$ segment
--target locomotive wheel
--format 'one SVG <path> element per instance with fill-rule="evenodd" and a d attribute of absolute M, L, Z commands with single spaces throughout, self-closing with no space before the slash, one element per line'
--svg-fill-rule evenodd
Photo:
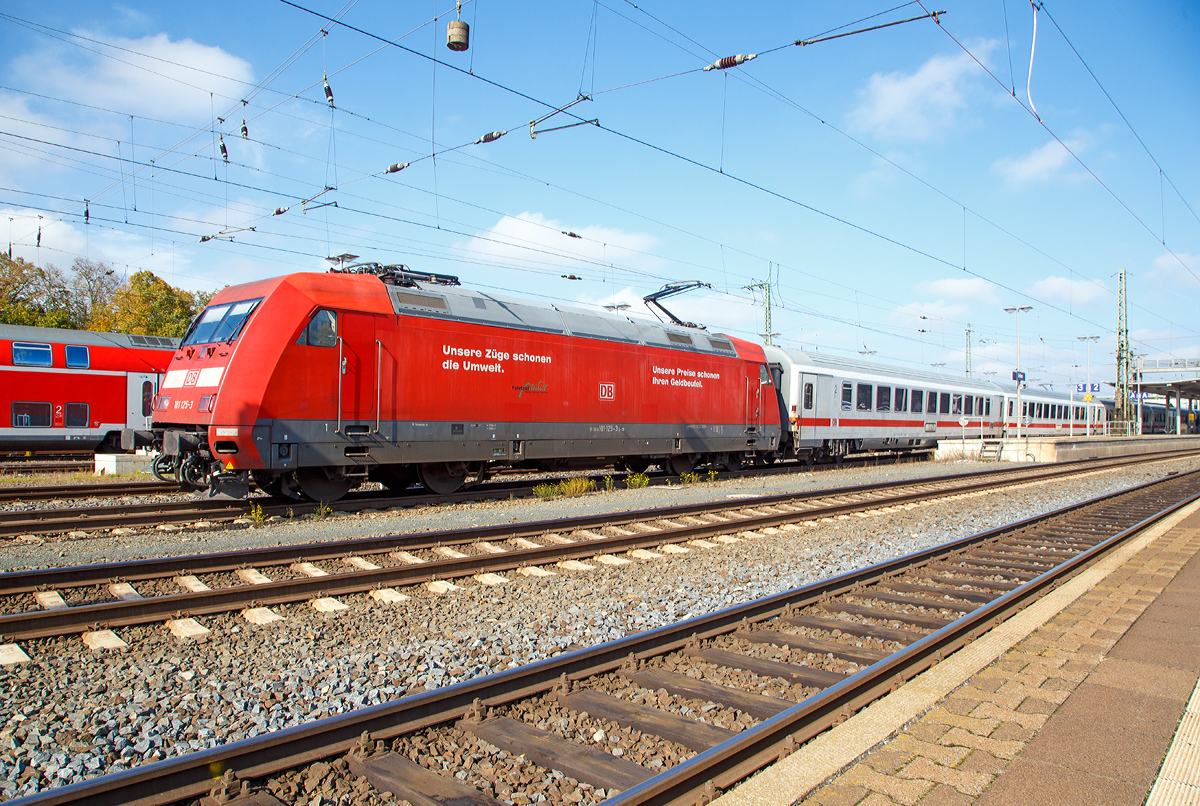
<path fill-rule="evenodd" d="M 695 467 L 695 456 L 691 454 L 680 454 L 671 457 L 666 463 L 665 469 L 672 474 L 681 476 L 688 473 L 692 472 Z"/>
<path fill-rule="evenodd" d="M 252 470 L 251 476 L 256 486 L 263 492 L 272 497 L 277 498 L 283 497 L 282 486 L 282 476 L 274 476 L 266 471 Z"/>
<path fill-rule="evenodd" d="M 724 470 L 730 472 L 734 472 L 741 469 L 743 462 L 743 458 L 741 454 L 737 453 L 725 453 L 720 455 L 719 466 Z"/>
<path fill-rule="evenodd" d="M 296 470 L 296 479 L 303 494 L 311 500 L 325 503 L 329 503 L 340 499 L 350 490 L 353 484 L 352 480 L 343 476 L 333 474 L 333 468 L 317 467 L 306 467 Z"/>
<path fill-rule="evenodd" d="M 466 478 L 468 471 L 466 464 L 462 462 L 450 462 L 448 463 L 433 463 L 421 465 L 419 469 L 420 482 L 431 492 L 441 495 L 451 494 L 461 489 Z"/>
<path fill-rule="evenodd" d="M 373 469 L 369 477 L 371 481 L 378 482 L 391 491 L 402 491 L 418 481 L 416 469 L 409 465 L 385 465 Z"/>
<path fill-rule="evenodd" d="M 649 468 L 650 462 L 643 457 L 625 458 L 622 463 L 627 471 L 632 474 L 644 473 Z"/>

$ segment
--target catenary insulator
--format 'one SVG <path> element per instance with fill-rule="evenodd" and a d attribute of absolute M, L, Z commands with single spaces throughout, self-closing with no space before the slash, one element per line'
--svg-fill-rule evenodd
<path fill-rule="evenodd" d="M 508 133 L 506 129 L 505 131 L 494 131 L 484 135 L 475 141 L 475 144 L 489 143 L 498 139 Z"/>
<path fill-rule="evenodd" d="M 323 75 L 325 97 L 326 96 L 329 107 L 334 108 L 334 101 L 333 94 L 328 82 L 327 75 Z"/>
<path fill-rule="evenodd" d="M 461 20 L 453 20 L 448 23 L 447 32 L 447 47 L 451 50 L 457 52 L 467 51 L 469 44 L 469 27 L 467 23 Z"/>
<path fill-rule="evenodd" d="M 241 135 L 244 139 L 248 139 L 248 129 L 247 124 L 244 118 L 241 125 Z"/>
<path fill-rule="evenodd" d="M 228 152 L 225 144 L 223 140 L 223 135 L 219 135 L 219 146 L 222 157 L 225 163 L 229 162 Z"/>
<path fill-rule="evenodd" d="M 287 212 L 291 208 L 287 207 L 278 207 L 272 215 L 275 216 L 281 215 Z"/>
<path fill-rule="evenodd" d="M 723 58 L 705 67 L 703 71 L 722 70 L 741 65 L 748 61 L 757 58 L 757 54 L 740 54 Z"/>
<path fill-rule="evenodd" d="M 394 164 L 390 166 L 386 169 L 385 173 L 389 174 L 396 173 L 408 167 L 409 167 L 410 163 L 406 162 L 404 163 L 400 163 Z"/>

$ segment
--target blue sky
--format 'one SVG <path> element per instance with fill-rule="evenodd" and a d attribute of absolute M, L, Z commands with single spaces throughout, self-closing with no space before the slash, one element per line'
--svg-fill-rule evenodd
<path fill-rule="evenodd" d="M 1049 1 L 1042 8 L 1030 77 L 1033 10 L 1027 2 L 744 4 L 638 2 L 464 3 L 460 16 L 472 26 L 470 50 L 458 54 L 444 47 L 454 3 L 297 2 L 360 32 L 283 2 L 111 5 L 13 1 L 0 12 L 0 150 L 0 237 L 24 258 L 67 267 L 77 255 L 109 261 L 123 271 L 148 269 L 187 288 L 206 289 L 292 271 L 325 270 L 325 257 L 342 253 L 461 276 L 464 284 L 522 296 L 592 305 L 626 302 L 641 316 L 641 297 L 669 281 L 700 280 L 713 285 L 674 304 L 681 317 L 747 338 L 763 332 L 762 295 L 743 286 L 771 281 L 773 330 L 784 345 L 962 373 L 968 323 L 975 371 L 1006 378 L 1015 363 L 1016 321 L 1001 308 L 1029 304 L 1021 322 L 1022 363 L 1030 380 L 1063 389 L 1087 373 L 1083 336 L 1094 335 L 1092 380 L 1112 380 L 1118 271 L 1127 271 L 1134 350 L 1157 357 L 1200 357 L 1200 136 L 1200 5 Z M 790 43 L 832 30 L 851 30 L 945 9 L 946 15 L 801 47 Z M 529 123 L 582 94 L 591 97 L 540 125 L 544 128 L 596 117 L 600 123 L 529 136 Z M 738 68 L 704 72 L 703 65 L 740 52 L 761 54 Z M 325 104 L 323 75 L 328 75 L 336 109 Z M 506 131 L 496 142 L 474 144 L 485 132 Z"/>

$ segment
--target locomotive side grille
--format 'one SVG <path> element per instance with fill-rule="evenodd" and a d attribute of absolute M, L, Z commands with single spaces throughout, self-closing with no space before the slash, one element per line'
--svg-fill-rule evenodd
<path fill-rule="evenodd" d="M 722 351 L 734 352 L 733 346 L 731 342 L 719 339 L 709 338 L 709 343 L 712 349 Z"/>
<path fill-rule="evenodd" d="M 448 311 L 449 307 L 447 302 L 443 297 L 419 294 L 405 291 L 393 290 L 392 297 L 395 305 L 408 307 L 431 308 Z"/>
<path fill-rule="evenodd" d="M 691 337 L 686 335 L 669 332 L 668 331 L 667 336 L 670 341 L 678 344 L 693 345 L 693 341 Z"/>

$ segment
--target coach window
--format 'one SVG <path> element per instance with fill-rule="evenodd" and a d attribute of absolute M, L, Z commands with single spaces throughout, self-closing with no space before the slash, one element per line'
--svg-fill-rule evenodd
<path fill-rule="evenodd" d="M 891 410 L 891 387 L 881 386 L 877 388 L 876 399 L 876 411 L 887 412 Z"/>
<path fill-rule="evenodd" d="M 851 382 L 843 382 L 842 387 L 842 392 L 841 409 L 844 411 L 848 411 L 852 410 L 852 400 L 853 390 Z"/>
<path fill-rule="evenodd" d="M 950 414 L 950 393 L 940 393 L 939 410 L 940 414 Z"/>
<path fill-rule="evenodd" d="M 1014 401 L 1010 399 L 1008 402 L 1008 412 L 1007 416 L 1011 417 L 1013 414 L 1014 405 Z"/>
<path fill-rule="evenodd" d="M 960 415 L 962 414 L 962 395 L 956 394 L 952 395 L 951 414 Z"/>
<path fill-rule="evenodd" d="M 69 428 L 87 428 L 89 421 L 89 405 L 86 403 L 67 403 L 65 409 L 65 426 Z"/>
<path fill-rule="evenodd" d="M 51 427 L 51 404 L 47 402 L 23 402 L 17 401 L 12 403 L 12 427 Z"/>
<path fill-rule="evenodd" d="M 142 384 L 141 394 L 142 400 L 142 415 L 149 418 L 153 413 L 153 408 L 154 388 L 152 382 L 145 380 Z"/>
<path fill-rule="evenodd" d="M 806 383 L 804 387 L 804 397 L 803 406 L 805 410 L 811 410 L 813 407 L 813 397 L 814 387 L 812 383 Z"/>
<path fill-rule="evenodd" d="M 871 411 L 872 401 L 872 386 L 869 384 L 857 384 L 857 410 L 862 411 Z"/>
<path fill-rule="evenodd" d="M 984 398 L 985 412 L 985 416 L 991 416 L 990 406 L 991 398 Z"/>
<path fill-rule="evenodd" d="M 965 401 L 965 408 L 963 413 L 966 415 L 971 415 L 974 413 L 973 404 L 973 398 L 970 396 L 966 396 Z"/>
<path fill-rule="evenodd" d="M 66 368 L 89 368 L 90 364 L 89 347 L 77 345 L 65 345 Z"/>
<path fill-rule="evenodd" d="M 895 392 L 894 411 L 899 412 L 903 412 L 907 410 L 907 389 L 900 388 L 896 388 Z"/>
<path fill-rule="evenodd" d="M 927 400 L 926 413 L 933 414 L 937 414 L 938 393 L 933 391 L 928 392 Z M 948 397 L 947 402 L 948 404 Z"/>
<path fill-rule="evenodd" d="M 328 310 L 320 310 L 313 316 L 304 332 L 303 331 L 295 344 L 323 347 L 334 347 L 337 343 L 337 316 L 335 312 Z"/>
<path fill-rule="evenodd" d="M 1035 418 L 1039 420 L 1043 419 L 1044 409 L 1044 404 L 1040 403 L 1036 403 Z"/>
<path fill-rule="evenodd" d="M 911 393 L 911 412 L 916 413 L 922 413 L 924 406 L 924 395 L 923 390 L 917 390 L 913 389 Z"/>
<path fill-rule="evenodd" d="M 12 342 L 12 361 L 13 365 L 44 367 L 53 367 L 53 362 L 50 344 L 43 344 L 19 342 Z"/>

